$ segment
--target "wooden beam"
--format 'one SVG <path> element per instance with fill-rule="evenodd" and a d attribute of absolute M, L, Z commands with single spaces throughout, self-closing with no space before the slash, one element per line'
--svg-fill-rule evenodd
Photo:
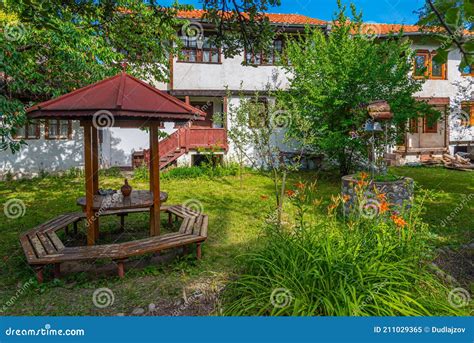
<path fill-rule="evenodd" d="M 159 147 L 158 130 L 159 122 L 153 122 L 150 127 L 150 189 L 153 194 L 153 204 L 150 210 L 150 236 L 156 236 L 160 235 L 160 191 L 159 168 Z"/>
<path fill-rule="evenodd" d="M 93 224 L 95 219 L 93 209 L 93 197 L 94 193 L 93 186 L 93 178 L 92 155 L 92 140 L 91 142 L 92 134 L 92 125 L 91 121 L 84 124 L 84 154 L 85 176 L 86 200 L 86 214 L 87 236 L 87 245 L 95 245 L 95 233 Z"/>
<path fill-rule="evenodd" d="M 91 127 L 92 133 L 91 137 L 92 143 L 92 168 L 93 194 L 96 195 L 98 191 L 99 187 L 99 162 L 98 139 L 98 130 L 93 124 Z M 95 216 L 94 222 L 92 223 L 94 230 L 95 239 L 99 239 L 99 217 Z"/>

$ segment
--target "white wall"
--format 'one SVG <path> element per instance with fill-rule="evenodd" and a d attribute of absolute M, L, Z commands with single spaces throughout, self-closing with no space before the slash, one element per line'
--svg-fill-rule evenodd
<path fill-rule="evenodd" d="M 37 175 L 41 170 L 46 171 L 59 171 L 66 170 L 72 167 L 83 167 L 83 131 L 78 122 L 73 120 L 72 140 L 48 140 L 44 139 L 45 134 L 44 129 L 44 125 L 41 125 L 41 138 L 37 140 L 25 140 L 29 144 L 24 146 L 19 152 L 13 154 L 9 151 L 0 152 L 0 176 L 9 172 L 15 175 L 15 177 L 21 177 L 26 175 L 33 176 Z"/>
<path fill-rule="evenodd" d="M 265 90 L 269 84 L 272 89 L 281 88 L 286 88 L 289 82 L 285 76 L 282 68 L 271 66 L 263 66 L 255 67 L 242 65 L 243 59 L 243 55 L 228 59 L 223 59 L 222 64 L 212 64 L 186 63 L 174 61 L 174 82 L 173 87 L 177 90 L 181 89 L 204 90 L 223 90 L 227 87 L 232 90 Z"/>

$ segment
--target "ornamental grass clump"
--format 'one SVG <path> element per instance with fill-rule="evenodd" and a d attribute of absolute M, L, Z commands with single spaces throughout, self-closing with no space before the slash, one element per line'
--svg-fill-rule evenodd
<path fill-rule="evenodd" d="M 376 220 L 362 216 L 350 218 L 339 217 L 339 210 L 344 202 L 343 197 L 334 197 L 328 206 L 315 196 L 316 185 L 299 183 L 288 195 L 293 206 L 288 212 L 294 213 L 289 223 L 280 229 L 268 223 L 265 229 L 265 242 L 260 250 L 242 256 L 243 268 L 242 274 L 229 286 L 224 294 L 224 314 L 231 315 L 341 316 L 380 316 L 463 315 L 462 310 L 451 307 L 447 301 L 449 290 L 426 268 L 425 261 L 429 258 L 428 227 L 419 218 L 422 205 L 416 201 L 407 217 L 388 215 L 388 210 L 383 214 L 387 220 Z M 318 215 L 314 207 L 327 206 L 324 216 Z"/>

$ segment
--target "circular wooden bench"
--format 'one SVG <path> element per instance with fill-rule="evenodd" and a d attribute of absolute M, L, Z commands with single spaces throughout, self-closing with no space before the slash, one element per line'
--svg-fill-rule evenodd
<path fill-rule="evenodd" d="M 66 247 L 56 233 L 60 230 L 66 230 L 71 224 L 77 232 L 77 223 L 86 218 L 82 212 L 65 214 L 51 220 L 21 235 L 20 241 L 29 264 L 35 268 L 38 282 L 43 282 L 43 270 L 46 265 L 54 265 L 55 278 L 60 276 L 60 263 L 74 261 L 95 260 L 105 258 L 113 259 L 117 264 L 119 277 L 124 277 L 124 262 L 130 257 L 180 247 L 186 247 L 192 244 L 196 244 L 196 251 L 197 259 L 201 259 L 201 244 L 207 239 L 208 225 L 208 216 L 192 210 L 181 205 L 163 206 L 160 211 L 168 213 L 170 223 L 173 215 L 177 218 L 181 218 L 182 222 L 178 232 L 127 242 L 92 246 Z M 149 211 L 145 209 L 130 209 L 119 212 L 115 211 L 104 211 L 101 216 L 124 214 Z"/>

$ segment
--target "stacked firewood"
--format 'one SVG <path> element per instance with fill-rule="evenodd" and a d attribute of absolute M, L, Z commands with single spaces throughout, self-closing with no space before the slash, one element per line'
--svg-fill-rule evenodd
<path fill-rule="evenodd" d="M 461 156 L 457 154 L 453 156 L 449 154 L 443 154 L 443 157 L 442 157 L 445 167 L 453 169 L 460 169 L 469 170 L 473 169 L 474 171 L 474 164 L 471 163 L 470 159 L 461 157 Z"/>

